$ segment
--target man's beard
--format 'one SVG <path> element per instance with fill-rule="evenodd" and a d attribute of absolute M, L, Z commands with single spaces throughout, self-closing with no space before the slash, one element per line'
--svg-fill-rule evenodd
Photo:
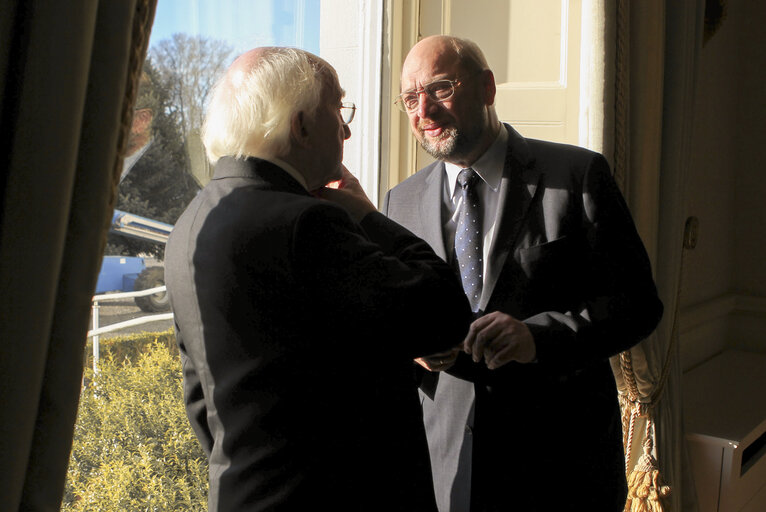
<path fill-rule="evenodd" d="M 431 139 L 429 139 L 424 136 L 421 143 L 422 148 L 431 156 L 439 160 L 446 160 L 454 154 L 459 137 L 459 133 L 456 127 L 449 127 L 440 134 L 438 141 Z"/>
<path fill-rule="evenodd" d="M 460 130 L 454 126 L 449 127 L 444 130 L 436 140 L 427 138 L 423 136 L 421 146 L 429 155 L 439 160 L 451 161 L 466 156 L 474 150 L 481 137 L 481 123 L 475 123 L 475 129 L 469 131 L 465 130 Z"/>

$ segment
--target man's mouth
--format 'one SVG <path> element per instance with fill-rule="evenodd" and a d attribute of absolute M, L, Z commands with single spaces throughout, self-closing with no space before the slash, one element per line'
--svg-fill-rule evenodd
<path fill-rule="evenodd" d="M 436 123 L 428 123 L 421 126 L 421 128 L 425 136 L 432 138 L 438 137 L 442 134 L 444 130 L 444 126 L 440 124 Z"/>

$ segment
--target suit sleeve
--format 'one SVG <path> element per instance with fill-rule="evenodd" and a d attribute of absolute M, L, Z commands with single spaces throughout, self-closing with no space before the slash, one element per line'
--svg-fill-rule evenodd
<path fill-rule="evenodd" d="M 627 349 L 645 338 L 656 328 L 663 311 L 653 279 L 649 260 L 624 200 L 611 175 L 606 160 L 600 155 L 595 155 L 585 173 L 582 186 L 582 227 L 577 248 L 579 254 L 577 263 L 584 271 L 574 276 L 573 282 L 581 295 L 576 307 L 568 311 L 545 311 L 524 319 L 536 341 L 538 362 L 566 368 L 581 368 Z"/>
<path fill-rule="evenodd" d="M 175 333 L 176 341 L 179 347 L 183 376 L 183 386 L 184 400 L 187 416 L 194 431 L 206 455 L 209 457 L 212 449 L 212 436 L 207 421 L 207 407 L 205 403 L 203 390 L 199 375 L 192 360 L 187 353 L 185 341 L 181 331 L 177 324 L 175 326 Z"/>
<path fill-rule="evenodd" d="M 656 327 L 662 315 L 663 307 L 658 297 L 647 255 L 623 198 L 612 177 L 606 160 L 601 155 L 589 153 L 584 169 L 572 176 L 582 176 L 565 191 L 561 189 L 553 190 L 559 199 L 565 197 L 569 205 L 560 218 L 545 218 L 545 222 L 557 222 L 566 228 L 562 238 L 522 250 L 527 252 L 511 262 L 520 274 L 512 284 L 520 289 L 509 293 L 512 298 L 497 304 L 495 308 L 523 320 L 535 339 L 537 362 L 525 365 L 525 371 L 539 371 L 554 375 L 565 375 L 592 365 L 629 348 L 648 336 Z M 483 363 L 476 364 L 462 356 L 450 372 L 468 380 L 489 379 L 503 381 L 505 372 L 516 372 L 519 365 L 512 363 L 494 371 L 487 370 Z"/>
<path fill-rule="evenodd" d="M 377 212 L 368 214 L 360 225 L 353 222 L 343 210 L 331 204 L 320 204 L 305 210 L 295 226 L 293 256 L 297 272 L 307 284 L 316 304 L 333 308 L 344 327 L 354 329 L 360 333 L 360 351 L 385 349 L 392 356 L 410 359 L 453 348 L 463 341 L 471 320 L 470 308 L 457 278 L 447 264 L 440 259 L 426 243 L 401 226 Z M 375 346 L 371 341 L 383 343 L 385 347 Z"/>

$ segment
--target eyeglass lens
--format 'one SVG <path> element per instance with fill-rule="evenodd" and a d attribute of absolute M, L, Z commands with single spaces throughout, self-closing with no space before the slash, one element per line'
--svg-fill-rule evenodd
<path fill-rule="evenodd" d="M 343 124 L 349 124 L 353 119 L 355 114 L 356 106 L 352 103 L 343 103 L 340 109 L 341 116 Z"/>
<path fill-rule="evenodd" d="M 431 83 L 424 86 L 422 90 L 431 100 L 439 102 L 449 99 L 454 93 L 454 86 L 452 80 L 440 80 Z M 400 95 L 401 105 L 407 110 L 414 110 L 419 105 L 419 93 L 422 91 L 410 91 Z"/>

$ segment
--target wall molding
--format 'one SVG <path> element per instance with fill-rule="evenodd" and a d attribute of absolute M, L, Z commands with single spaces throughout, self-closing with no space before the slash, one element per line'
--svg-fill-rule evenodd
<path fill-rule="evenodd" d="M 748 314 L 766 317 L 766 297 L 746 294 L 729 293 L 682 308 L 680 314 L 679 332 L 683 334 L 693 331 L 709 323 L 720 321 L 731 315 L 740 314 Z"/>

